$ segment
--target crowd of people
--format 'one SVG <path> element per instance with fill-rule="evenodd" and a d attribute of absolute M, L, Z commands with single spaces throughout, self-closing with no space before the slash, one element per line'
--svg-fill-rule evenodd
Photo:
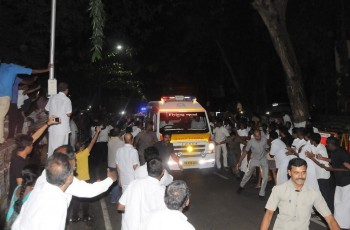
<path fill-rule="evenodd" d="M 275 186 L 266 206 L 266 213 L 260 229 L 268 229 L 274 211 L 279 207 L 279 213 L 275 225 L 275 229 L 308 229 L 311 215 L 321 217 L 327 222 L 330 229 L 350 229 L 350 202 L 349 198 L 350 180 L 350 153 L 340 147 L 339 139 L 332 136 L 328 138 L 326 147 L 321 142 L 321 136 L 316 128 L 312 126 L 311 122 L 307 121 L 305 127 L 293 127 L 289 119 L 285 120 L 281 119 L 276 119 L 266 125 L 258 122 L 226 119 L 224 125 L 221 119 L 213 123 L 216 146 L 217 162 L 222 157 L 223 164 L 226 171 L 231 170 L 241 182 L 236 193 L 241 194 L 254 173 L 257 179 L 256 187 L 260 189 L 258 198 L 266 201 L 265 192 L 267 183 L 270 177 Z M 218 162 L 216 166 L 220 170 L 221 166 Z"/>
<path fill-rule="evenodd" d="M 173 177 L 167 171 L 167 163 L 163 160 L 172 156 L 175 158 L 174 150 L 170 140 L 170 135 L 165 134 L 163 140 L 159 142 L 149 123 L 144 130 L 139 123 L 128 122 L 114 126 L 101 122 L 95 122 L 90 129 L 91 138 L 88 142 L 80 138 L 71 138 L 72 119 L 70 117 L 72 113 L 72 105 L 70 100 L 67 96 L 69 90 L 67 83 L 61 82 L 58 86 L 59 94 L 50 97 L 45 107 L 49 116 L 48 120 L 33 135 L 23 134 L 17 134 L 15 140 L 17 147 L 16 152 L 12 155 L 10 167 L 10 187 L 8 197 L 8 212 L 6 220 L 6 229 L 65 229 L 67 223 L 74 223 L 80 221 L 91 221 L 94 217 L 89 209 L 90 198 L 111 190 L 111 202 L 124 212 L 122 224 L 123 229 L 159 229 L 163 229 L 165 222 L 150 221 L 153 215 L 157 220 L 159 215 L 165 220 L 173 221 L 173 228 L 194 229 L 181 212 L 189 203 L 189 191 L 187 185 L 184 181 L 173 181 Z M 48 130 L 48 149 L 45 169 L 41 172 L 39 163 L 30 161 L 29 156 L 33 149 L 33 144 Z M 109 168 L 106 175 L 101 175 L 103 163 L 108 164 Z M 143 197 L 138 197 L 141 188 L 148 193 L 142 193 Z M 141 213 L 132 211 L 133 207 Z"/>
<path fill-rule="evenodd" d="M 17 134 L 15 140 L 18 149 L 11 159 L 8 201 L 9 206 L 6 222 L 6 229 L 64 229 L 68 222 L 90 221 L 94 218 L 89 209 L 90 198 L 110 190 L 110 201 L 122 213 L 122 229 L 194 229 L 182 212 L 189 205 L 190 195 L 186 182 L 174 180 L 168 165 L 169 157 L 183 170 L 171 141 L 171 133 L 162 132 L 162 140 L 158 140 L 151 121 L 145 124 L 139 120 L 135 121 L 128 117 L 125 122 L 111 122 L 101 117 L 91 125 L 72 118 L 72 103 L 68 96 L 69 88 L 68 83 L 60 82 L 58 86 L 58 94 L 51 97 L 43 106 L 50 117 L 33 135 Z M 232 173 L 241 181 L 236 193 L 241 194 L 251 177 L 255 175 L 257 182 L 256 186 L 259 190 L 258 199 L 266 201 L 266 187 L 270 177 L 275 185 L 267 202 L 265 215 L 261 224 L 261 229 L 268 229 L 274 213 L 278 207 L 279 211 L 275 225 L 275 229 L 307 229 L 311 215 L 320 216 L 326 221 L 330 229 L 350 229 L 350 154 L 340 147 L 339 140 L 334 137 L 328 137 L 326 147 L 321 142 L 321 136 L 308 120 L 305 127 L 293 127 L 290 117 L 286 114 L 281 118 L 265 124 L 256 119 L 247 120 L 228 117 L 212 119 L 212 139 L 215 143 L 215 160 L 217 169 Z M 10 64 L 1 63 L 0 68 L 0 88 L 0 102 L 0 144 L 5 142 L 3 127 L 4 117 L 9 109 L 23 115 L 24 95 L 38 90 L 37 87 L 30 89 L 16 74 L 44 73 L 50 69 L 33 70 Z M 38 166 L 30 163 L 28 157 L 32 151 L 33 145 L 47 129 L 49 134 L 47 158 L 45 169 L 41 172 Z M 21 129 L 22 119 L 16 119 L 16 125 L 10 124 L 9 138 Z M 76 134 L 82 123 L 87 131 L 85 138 L 77 138 Z M 108 165 L 107 177 L 102 174 L 104 163 Z"/>

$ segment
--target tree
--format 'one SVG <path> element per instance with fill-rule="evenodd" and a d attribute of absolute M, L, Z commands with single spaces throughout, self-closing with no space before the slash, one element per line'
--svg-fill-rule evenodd
<path fill-rule="evenodd" d="M 308 105 L 305 94 L 301 70 L 288 33 L 286 25 L 286 9 L 288 0 L 280 0 L 276 1 L 272 0 L 254 0 L 253 5 L 260 15 L 270 34 L 272 42 L 279 57 L 286 75 L 286 81 L 287 91 L 293 115 L 295 123 L 300 123 L 306 121 L 309 116 Z"/>

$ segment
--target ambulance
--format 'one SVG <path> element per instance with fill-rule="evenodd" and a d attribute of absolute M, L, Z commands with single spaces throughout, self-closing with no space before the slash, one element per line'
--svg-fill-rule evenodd
<path fill-rule="evenodd" d="M 175 162 L 170 156 L 168 163 L 170 170 L 176 170 L 194 168 L 210 168 L 214 167 L 215 161 L 215 146 L 213 141 L 211 141 L 211 128 L 206 110 L 198 103 L 195 97 L 191 96 L 165 96 L 167 97 L 162 97 L 160 101 L 150 101 L 147 106 L 147 112 L 146 116 L 148 121 L 153 121 L 154 129 L 159 140 L 162 140 L 162 133 L 171 133 L 171 142 L 174 146 L 175 154 L 180 158 L 179 163 Z"/>

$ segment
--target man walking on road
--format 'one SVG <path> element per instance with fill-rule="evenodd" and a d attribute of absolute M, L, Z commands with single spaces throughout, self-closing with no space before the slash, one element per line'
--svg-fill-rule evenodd
<path fill-rule="evenodd" d="M 190 200 L 190 194 L 188 186 L 185 182 L 180 180 L 176 180 L 169 185 L 166 189 L 164 198 L 167 208 L 159 211 L 153 212 L 141 225 L 141 230 L 165 230 L 163 229 L 172 230 L 194 230 L 195 228 L 187 221 L 187 217 L 182 213 L 185 207 L 189 206 Z"/>
<path fill-rule="evenodd" d="M 123 192 L 125 191 L 127 187 L 135 178 L 135 169 L 140 165 L 137 151 L 133 146 L 133 137 L 131 133 L 126 133 L 124 136 L 125 145 L 117 150 L 116 157 L 116 167 L 118 175 L 118 182 L 120 187 L 122 187 Z"/>
<path fill-rule="evenodd" d="M 290 160 L 290 159 L 295 158 L 295 156 L 289 155 L 286 154 L 287 151 L 285 143 L 280 139 L 279 140 L 277 132 L 273 131 L 269 133 L 270 139 L 272 140 L 271 145 L 270 153 L 269 154 L 275 159 L 276 165 L 277 170 L 278 168 L 277 177 L 277 185 L 282 184 L 287 181 L 288 181 L 287 172 L 287 167 Z"/>
<path fill-rule="evenodd" d="M 146 126 L 146 129 L 142 131 L 136 136 L 135 141 L 135 147 L 137 148 L 141 165 L 145 164 L 144 151 L 147 147 L 149 147 L 155 144 L 158 140 L 158 139 L 155 132 L 153 130 L 153 124 L 149 122 Z"/>
<path fill-rule="evenodd" d="M 247 145 L 237 165 L 239 169 L 242 161 L 250 149 L 252 153 L 248 168 L 242 180 L 239 188 L 237 192 L 240 194 L 244 188 L 244 187 L 251 177 L 256 167 L 261 167 L 262 171 L 262 182 L 259 194 L 259 199 L 265 199 L 265 190 L 268 180 L 268 163 L 266 155 L 266 150 L 268 146 L 266 138 L 262 138 L 261 135 L 260 130 L 255 130 L 252 139 L 248 141 Z"/>
<path fill-rule="evenodd" d="M 215 122 L 216 127 L 213 131 L 214 135 L 215 147 L 215 153 L 216 163 L 217 169 L 221 169 L 221 161 L 220 163 L 221 152 L 222 150 L 223 158 L 223 164 L 225 171 L 228 171 L 227 153 L 226 138 L 230 136 L 226 128 L 224 127 L 223 127 L 221 119 Z"/>
<path fill-rule="evenodd" d="M 290 180 L 280 185 L 275 186 L 266 205 L 266 211 L 259 230 L 268 230 L 275 210 L 279 207 L 279 213 L 275 222 L 273 229 L 289 230 L 290 229 L 308 229 L 309 227 L 311 214 L 313 207 L 323 216 L 331 230 L 340 230 L 340 228 L 333 216 L 320 192 L 305 184 L 305 182 L 307 175 L 307 165 L 306 161 L 300 158 L 293 158 L 288 165 L 288 173 L 291 178 Z"/>
<path fill-rule="evenodd" d="M 69 201 L 65 197 L 64 193 L 73 180 L 73 171 L 74 167 L 70 164 L 68 155 L 56 153 L 49 157 L 46 167 L 47 177 L 47 183 L 41 187 L 33 190 L 28 200 L 23 207 L 17 219 L 11 228 L 15 230 L 29 229 L 44 230 L 48 229 L 57 230 L 64 230 L 66 223 L 67 209 L 69 205 Z"/>
<path fill-rule="evenodd" d="M 68 144 L 68 140 L 70 131 L 70 118 L 72 111 L 72 107 L 71 100 L 67 96 L 69 91 L 67 83 L 61 82 L 58 86 L 59 93 L 55 95 L 51 96 L 45 108 L 49 112 L 49 116 L 53 115 L 60 119 L 59 124 L 54 125 L 50 126 L 49 131 L 48 156 L 49 157 L 54 151 L 54 150 L 60 146 Z"/>
<path fill-rule="evenodd" d="M 166 208 L 164 201 L 165 186 L 160 184 L 160 180 L 164 173 L 164 171 L 161 160 L 162 159 L 156 158 L 147 162 L 148 177 L 143 179 L 138 179 L 131 182 L 127 189 L 123 194 L 119 201 L 118 207 L 117 207 L 119 211 L 125 211 L 122 217 L 122 230 L 138 230 L 142 221 L 146 219 L 150 213 L 156 211 L 161 210 Z"/>
<path fill-rule="evenodd" d="M 334 137 L 328 137 L 327 140 L 327 147 L 330 158 L 323 157 L 321 154 L 317 154 L 317 159 L 320 160 L 326 161 L 331 163 L 331 168 L 328 170 L 334 171 L 336 186 L 334 198 L 334 214 L 335 218 L 343 230 L 344 229 L 350 229 L 350 176 L 350 172 L 347 167 L 350 163 L 350 154 L 345 150 L 340 147 L 339 140 Z"/>

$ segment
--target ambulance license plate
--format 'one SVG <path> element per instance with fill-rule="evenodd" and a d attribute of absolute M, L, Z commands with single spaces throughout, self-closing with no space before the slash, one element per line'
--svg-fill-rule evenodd
<path fill-rule="evenodd" d="M 195 166 L 199 163 L 196 161 L 184 161 L 183 164 L 185 166 Z"/>

